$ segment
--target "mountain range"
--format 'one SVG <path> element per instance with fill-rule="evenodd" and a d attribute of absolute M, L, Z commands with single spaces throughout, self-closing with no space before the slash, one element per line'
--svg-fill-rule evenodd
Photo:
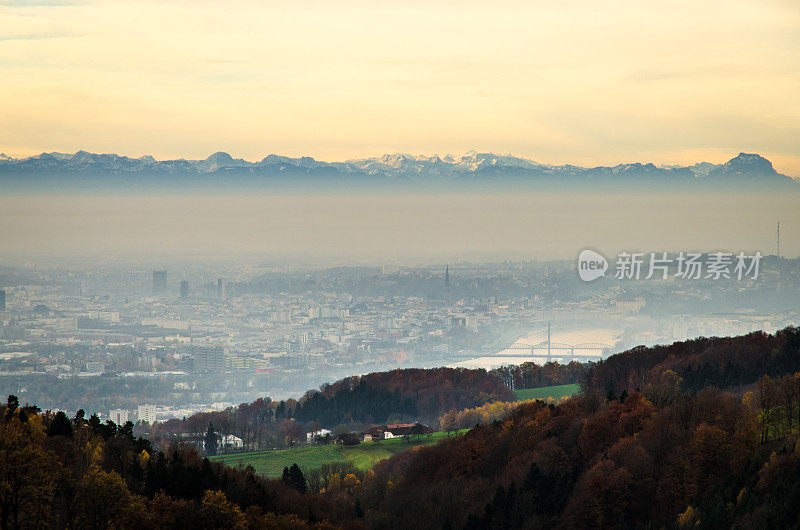
<path fill-rule="evenodd" d="M 190 190 L 208 189 L 231 190 L 298 188 L 350 190 L 353 185 L 366 189 L 407 188 L 426 190 L 452 190 L 456 187 L 503 190 L 526 189 L 589 189 L 609 187 L 675 189 L 691 188 L 736 189 L 800 189 L 800 181 L 777 172 L 770 161 L 757 154 L 741 153 L 724 164 L 699 163 L 688 166 L 657 166 L 651 163 L 629 163 L 612 166 L 582 167 L 574 165 L 550 165 L 515 156 L 471 151 L 459 157 L 419 156 L 396 154 L 338 162 L 318 161 L 310 157 L 293 158 L 271 154 L 257 162 L 250 162 L 219 151 L 202 160 L 156 160 L 152 155 L 135 158 L 113 154 L 99 154 L 80 151 L 74 154 L 46 153 L 25 158 L 12 158 L 0 153 L 0 189 L 11 191 L 157 190 L 161 189 Z"/>

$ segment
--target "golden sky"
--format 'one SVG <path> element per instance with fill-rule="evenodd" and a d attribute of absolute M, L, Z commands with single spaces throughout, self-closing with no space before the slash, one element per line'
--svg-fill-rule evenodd
<path fill-rule="evenodd" d="M 635 161 L 662 163 L 723 162 L 741 151 L 762 153 L 783 173 L 800 177 L 800 4 L 797 0 L 551 1 L 283 1 L 38 1 L 0 0 L 0 151 L 12 156 L 81 149 L 138 156 L 204 158 L 218 149 L 253 161 L 274 153 L 333 161 L 392 152 L 459 154 L 469 149 L 518 154 L 546 163 L 607 164 Z"/>

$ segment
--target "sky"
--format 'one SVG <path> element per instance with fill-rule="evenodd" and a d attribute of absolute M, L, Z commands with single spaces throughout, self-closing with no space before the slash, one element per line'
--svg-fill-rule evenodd
<path fill-rule="evenodd" d="M 259 255 L 262 259 L 307 257 L 339 260 L 343 263 L 398 260 L 405 264 L 419 258 L 458 261 L 462 259 L 497 262 L 512 259 L 575 259 L 581 249 L 591 248 L 613 257 L 618 251 L 657 252 L 685 251 L 776 254 L 776 221 L 781 221 L 782 256 L 800 256 L 800 215 L 796 194 L 719 193 L 711 197 L 707 194 L 506 194 L 348 195 L 164 196 L 30 196 L 0 197 L 0 263 L 10 256 L 89 256 L 125 258 L 159 256 L 239 259 L 246 255 Z"/>
<path fill-rule="evenodd" d="M 0 0 L 0 152 L 17 157 L 53 151 L 113 152 L 131 156 L 152 155 L 158 158 L 203 158 L 220 149 L 253 161 L 272 153 L 337 161 L 392 152 L 419 154 L 459 154 L 472 149 L 525 156 L 544 163 L 594 165 L 639 161 L 669 164 L 725 161 L 741 152 L 757 152 L 769 158 L 780 172 L 800 177 L 800 3 L 795 0 L 554 1 L 292 1 L 160 1 Z"/>

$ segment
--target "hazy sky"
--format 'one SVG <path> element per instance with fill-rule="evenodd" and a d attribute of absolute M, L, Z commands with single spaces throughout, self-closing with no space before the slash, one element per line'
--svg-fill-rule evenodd
<path fill-rule="evenodd" d="M 180 255 L 236 258 L 244 252 L 270 257 L 306 255 L 364 260 L 405 259 L 412 257 L 483 258 L 493 262 L 509 259 L 574 259 L 582 248 L 591 247 L 613 256 L 620 250 L 651 252 L 679 251 L 775 253 L 776 221 L 781 220 L 782 255 L 793 257 L 800 255 L 800 215 L 796 195 L 740 194 L 539 194 L 479 194 L 274 196 L 180 196 L 62 197 L 46 196 L 0 197 L 0 253 L 120 256 Z"/>
<path fill-rule="evenodd" d="M 0 151 L 13 156 L 81 149 L 141 156 L 202 158 L 219 149 L 253 160 L 270 153 L 313 156 L 331 161 L 390 152 L 458 154 L 472 148 L 521 155 L 549 163 L 603 164 L 639 160 L 660 163 L 721 162 L 742 151 L 763 153 L 784 173 L 800 177 L 800 4 L 797 0 L 553 1 L 282 1 L 138 1 L 0 0 Z"/>

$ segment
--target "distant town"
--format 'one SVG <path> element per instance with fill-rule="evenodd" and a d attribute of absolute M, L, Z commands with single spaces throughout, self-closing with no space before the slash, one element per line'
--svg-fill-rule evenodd
<path fill-rule="evenodd" d="M 299 398 L 305 391 L 346 376 L 409 367 L 459 366 L 490 369 L 530 361 L 593 361 L 639 344 L 650 345 L 701 336 L 728 336 L 756 330 L 771 332 L 800 320 L 794 300 L 800 295 L 800 261 L 766 257 L 760 277 L 742 282 L 684 282 L 671 275 L 660 281 L 617 281 L 611 278 L 590 284 L 578 281 L 573 262 L 452 263 L 411 266 L 396 264 L 339 267 L 275 264 L 175 264 L 144 268 L 141 263 L 82 263 L 54 266 L 26 264 L 0 266 L 0 384 L 5 394 L 17 394 L 21 401 L 73 414 L 80 409 L 120 425 L 129 421 L 150 424 L 223 408 L 267 396 L 273 399 Z"/>

